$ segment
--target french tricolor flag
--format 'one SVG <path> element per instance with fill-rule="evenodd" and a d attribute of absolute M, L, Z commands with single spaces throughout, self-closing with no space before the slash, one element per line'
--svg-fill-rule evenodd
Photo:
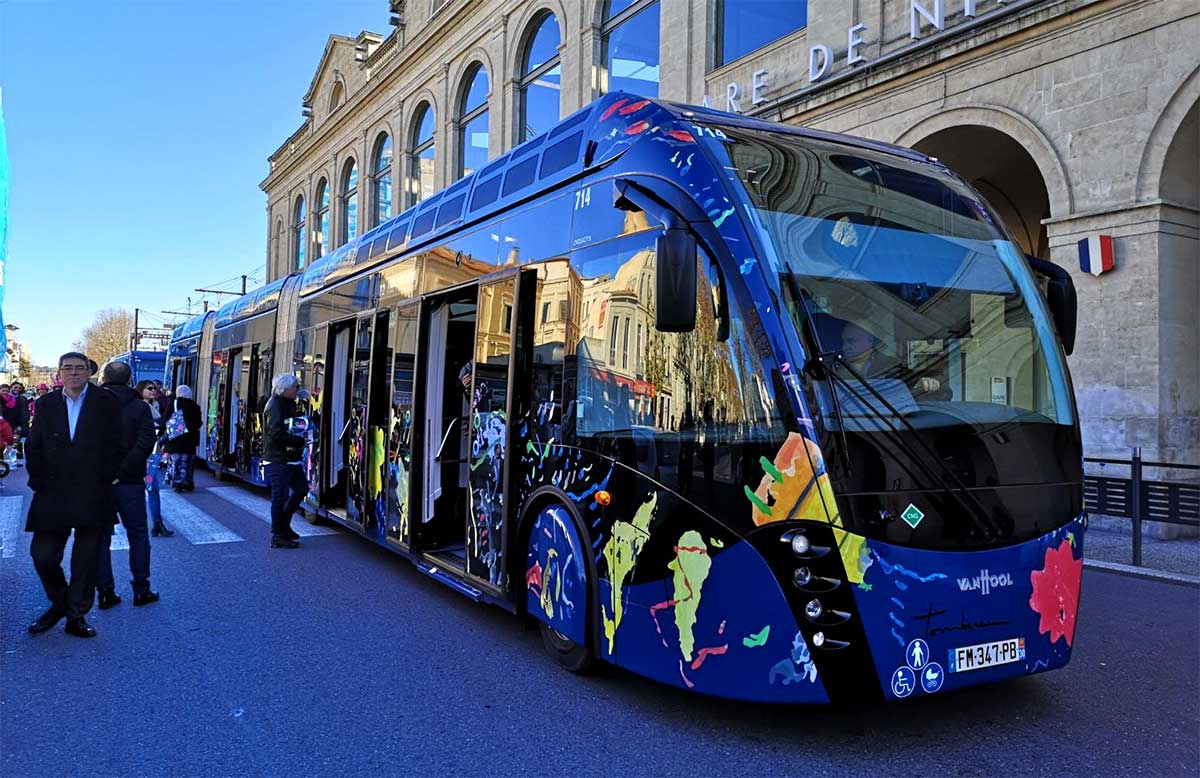
<path fill-rule="evenodd" d="M 1114 258 L 1112 236 L 1103 234 L 1094 234 L 1078 242 L 1080 269 L 1097 277 L 1114 268 Z"/>

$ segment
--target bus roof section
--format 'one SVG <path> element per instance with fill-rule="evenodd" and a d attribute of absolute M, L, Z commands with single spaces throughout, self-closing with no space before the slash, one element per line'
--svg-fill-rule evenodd
<path fill-rule="evenodd" d="M 258 288 L 223 305 L 217 312 L 215 327 L 219 329 L 235 322 L 268 311 L 278 303 L 280 293 L 288 277 L 284 277 Z"/>
<path fill-rule="evenodd" d="M 377 264 L 399 251 L 433 242 L 464 225 L 494 217 L 534 197 L 615 160 L 633 144 L 661 132 L 688 133 L 687 124 L 695 122 L 752 129 L 837 142 L 928 162 L 930 158 L 909 149 L 859 138 L 764 121 L 702 107 L 649 99 L 621 92 L 610 93 L 559 122 L 554 128 L 521 144 L 477 170 L 340 247 L 307 267 L 300 284 L 300 296 L 307 296 Z M 217 327 L 223 326 L 228 305 L 222 308 Z"/>
<path fill-rule="evenodd" d="M 196 336 L 200 334 L 207 318 L 216 315 L 216 311 L 206 311 L 187 320 L 176 327 L 172 332 L 170 340 L 172 342 Z"/>

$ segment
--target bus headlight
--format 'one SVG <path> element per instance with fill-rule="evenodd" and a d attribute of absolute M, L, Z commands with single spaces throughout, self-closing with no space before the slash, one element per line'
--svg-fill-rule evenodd
<path fill-rule="evenodd" d="M 794 583 L 798 586 L 803 587 L 809 584 L 814 577 L 808 567 L 798 567 L 794 573 Z"/>
<path fill-rule="evenodd" d="M 825 641 L 825 637 L 823 632 L 817 631 L 813 636 L 813 646 L 819 648 L 824 645 Z"/>
<path fill-rule="evenodd" d="M 824 611 L 823 607 L 819 600 L 813 599 L 808 602 L 805 607 L 805 614 L 809 619 L 814 621 L 820 618 Z"/>
<path fill-rule="evenodd" d="M 798 555 L 804 555 L 810 550 L 811 546 L 810 542 L 806 535 L 798 532 L 792 535 L 791 542 L 791 547 L 793 552 Z"/>

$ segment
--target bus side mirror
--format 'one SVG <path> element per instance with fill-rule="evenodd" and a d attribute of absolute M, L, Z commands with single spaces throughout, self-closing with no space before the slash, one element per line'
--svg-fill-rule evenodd
<path fill-rule="evenodd" d="M 1049 308 L 1066 354 L 1071 355 L 1074 349 L 1077 325 L 1077 296 L 1073 280 L 1066 270 L 1051 262 L 1027 256 L 1028 260 L 1033 271 L 1047 279 L 1046 297 Z"/>
<path fill-rule="evenodd" d="M 697 246 L 695 237 L 685 226 L 671 226 L 657 237 L 656 250 L 655 327 L 662 332 L 692 332 L 696 327 L 697 294 Z"/>

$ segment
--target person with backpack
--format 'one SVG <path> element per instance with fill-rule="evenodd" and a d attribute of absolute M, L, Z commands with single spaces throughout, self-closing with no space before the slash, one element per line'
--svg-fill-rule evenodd
<path fill-rule="evenodd" d="M 194 490 L 194 457 L 200 441 L 200 433 L 202 426 L 202 412 L 200 407 L 192 398 L 192 390 L 186 384 L 176 388 L 176 396 L 167 413 L 165 451 L 169 455 L 171 464 L 171 484 L 174 491 L 181 492 Z"/>

